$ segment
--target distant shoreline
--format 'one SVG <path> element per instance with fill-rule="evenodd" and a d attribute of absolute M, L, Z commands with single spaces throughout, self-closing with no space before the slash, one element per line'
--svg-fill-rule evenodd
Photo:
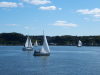
<path fill-rule="evenodd" d="M 23 45 L 0 45 L 1 46 L 18 46 L 25 47 Z M 51 46 L 59 46 L 57 47 L 63 46 L 68 47 L 68 45 L 48 45 Z M 84 47 L 100 47 L 100 46 L 81 46 Z M 78 46 L 74 46 L 72 47 L 76 47 Z M 41 44 L 40 46 L 42 46 Z M 33 45 L 33 47 L 34 47 L 34 46 Z M 70 46 L 69 45 L 69 47 L 70 47 Z"/>
<path fill-rule="evenodd" d="M 84 47 L 85 46 L 100 46 L 100 36 L 74 36 L 68 35 L 64 35 L 62 36 L 47 36 L 47 40 L 49 44 L 49 45 L 53 46 L 51 45 L 56 46 L 77 46 L 79 40 L 81 40 Z M 22 34 L 13 32 L 14 33 L 0 33 L 0 45 L 3 46 L 22 46 L 23 44 L 23 47 L 26 41 L 27 37 L 27 36 Z M 37 40 L 38 44 L 41 45 L 42 45 L 43 41 L 43 36 L 42 35 L 40 36 L 33 36 L 31 35 L 30 37 L 32 41 L 33 45 L 36 40 Z"/>

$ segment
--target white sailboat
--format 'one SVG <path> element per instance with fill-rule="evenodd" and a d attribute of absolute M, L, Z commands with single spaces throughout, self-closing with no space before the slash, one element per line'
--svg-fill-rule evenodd
<path fill-rule="evenodd" d="M 36 49 L 34 52 L 34 56 L 49 56 L 50 55 L 50 51 L 47 40 L 46 36 L 44 34 L 44 39 L 43 44 L 41 49 L 37 51 Z"/>
<path fill-rule="evenodd" d="M 30 37 L 28 36 L 24 47 L 23 50 L 26 51 L 32 51 L 33 49 L 32 43 Z"/>
<path fill-rule="evenodd" d="M 82 43 L 79 39 L 78 43 L 78 47 L 81 47 L 82 45 Z"/>
<path fill-rule="evenodd" d="M 38 46 L 37 39 L 34 44 L 34 47 L 37 47 Z"/>
<path fill-rule="evenodd" d="M 40 50 L 38 48 L 38 44 L 37 40 L 36 40 L 33 47 L 33 50 Z"/>

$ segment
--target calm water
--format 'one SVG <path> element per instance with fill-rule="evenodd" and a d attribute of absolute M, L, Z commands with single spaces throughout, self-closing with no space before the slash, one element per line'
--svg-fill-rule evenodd
<path fill-rule="evenodd" d="M 22 46 L 0 46 L 0 75 L 100 75 L 100 47 L 74 47 L 70 46 L 72 47 L 66 46 L 52 46 L 50 47 L 51 51 L 51 55 L 48 57 L 35 57 L 33 56 L 33 52 L 28 52 L 22 51 Z"/>

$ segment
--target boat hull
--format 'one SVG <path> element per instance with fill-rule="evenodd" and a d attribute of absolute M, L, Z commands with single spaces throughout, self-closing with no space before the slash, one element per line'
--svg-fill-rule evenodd
<path fill-rule="evenodd" d="M 50 53 L 43 53 L 34 51 L 33 57 L 34 56 L 50 56 Z"/>
<path fill-rule="evenodd" d="M 25 48 L 24 46 L 23 51 L 33 51 L 33 48 Z"/>

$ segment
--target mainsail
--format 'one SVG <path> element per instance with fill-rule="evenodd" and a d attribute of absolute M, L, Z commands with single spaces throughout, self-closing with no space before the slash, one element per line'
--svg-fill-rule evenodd
<path fill-rule="evenodd" d="M 28 47 L 32 47 L 32 43 L 30 38 L 29 37 L 28 35 L 25 45 L 26 49 Z"/>
<path fill-rule="evenodd" d="M 30 38 L 29 41 L 29 47 L 32 47 L 32 43 Z"/>
<path fill-rule="evenodd" d="M 50 51 L 47 40 L 45 35 L 44 34 L 44 38 L 43 45 L 41 51 L 41 53 L 50 53 Z"/>

